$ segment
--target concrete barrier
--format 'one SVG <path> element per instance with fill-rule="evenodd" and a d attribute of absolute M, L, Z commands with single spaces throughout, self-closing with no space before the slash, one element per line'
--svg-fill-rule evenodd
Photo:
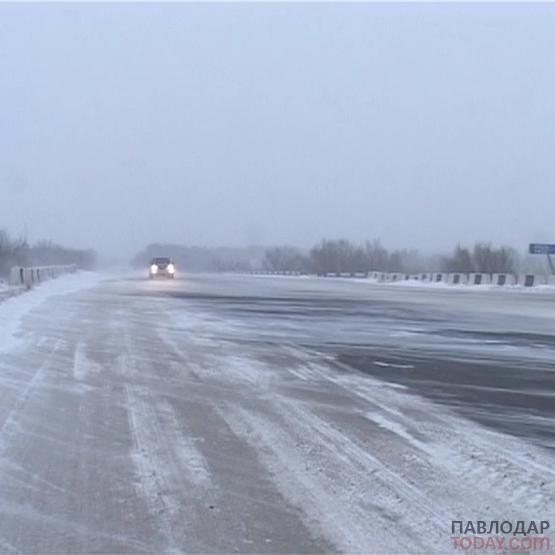
<path fill-rule="evenodd" d="M 521 286 L 528 287 L 530 287 L 534 286 L 535 276 L 532 274 L 519 274 L 517 284 Z"/>
<path fill-rule="evenodd" d="M 517 284 L 517 276 L 513 274 L 509 273 L 493 273 L 491 283 L 497 286 L 511 286 Z"/>
<path fill-rule="evenodd" d="M 471 285 L 485 285 L 491 283 L 491 274 L 487 273 L 480 273 L 474 272 L 469 274 L 468 283 Z"/>
<path fill-rule="evenodd" d="M 468 283 L 468 275 L 465 273 L 455 272 L 453 273 L 449 273 L 448 276 L 448 283 L 453 285 L 466 284 Z"/>
<path fill-rule="evenodd" d="M 369 275 L 365 272 L 329 272 L 324 275 L 324 277 L 347 278 L 365 278 Z"/>
<path fill-rule="evenodd" d="M 449 274 L 440 272 L 436 272 L 432 274 L 432 280 L 436 283 L 447 283 Z"/>
<path fill-rule="evenodd" d="M 524 287 L 532 287 L 540 285 L 545 285 L 548 283 L 547 276 L 540 275 L 536 274 L 519 274 L 517 284 Z"/>
<path fill-rule="evenodd" d="M 387 272 L 371 271 L 369 272 L 339 272 L 319 274 L 320 277 L 363 278 L 369 278 L 375 281 L 389 283 L 393 282 L 416 281 L 427 283 L 443 283 L 453 285 L 480 285 L 533 287 L 544 285 L 555 286 L 555 275 L 551 276 L 536 274 L 488 273 L 478 272 L 467 273 L 463 272 L 426 272 L 418 274 L 407 274 L 399 272 Z M 39 282 L 56 277 L 61 274 L 76 271 L 76 265 L 69 266 L 15 267 L 11 269 L 9 281 L 10 285 L 30 287 Z M 287 275 L 291 276 L 308 275 L 297 271 L 283 271 L 253 270 L 242 273 L 258 275 Z"/>
<path fill-rule="evenodd" d="M 283 271 L 261 270 L 251 270 L 246 272 L 250 275 L 276 275 L 295 276 L 304 275 L 301 271 Z M 328 275 L 336 275 L 334 274 L 323 274 L 325 278 Z M 240 273 L 246 273 L 244 272 L 237 272 Z"/>
<path fill-rule="evenodd" d="M 63 274 L 72 273 L 77 272 L 77 265 L 71 265 L 44 266 L 32 267 L 12 267 L 10 271 L 9 281 L 9 285 L 13 287 L 24 287 L 28 289 L 41 282 L 58 277 Z"/>

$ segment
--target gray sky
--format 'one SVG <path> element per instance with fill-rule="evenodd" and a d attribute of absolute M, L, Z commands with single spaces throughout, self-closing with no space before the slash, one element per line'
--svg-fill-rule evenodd
<path fill-rule="evenodd" d="M 522 246 L 530 240 L 555 240 L 555 5 L 309 4 L 26 5 L 0 4 L 0 225 L 17 234 L 26 231 L 31 240 L 46 237 L 73 246 L 94 246 L 102 252 L 128 254 L 153 241 L 173 241 L 206 246 L 285 243 L 308 246 L 323 236 L 343 236 L 356 240 L 378 237 L 389 247 L 415 247 L 427 252 L 480 238 Z"/>

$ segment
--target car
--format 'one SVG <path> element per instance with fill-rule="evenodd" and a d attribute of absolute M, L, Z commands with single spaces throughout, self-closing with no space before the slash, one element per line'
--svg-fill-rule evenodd
<path fill-rule="evenodd" d="M 171 258 L 165 257 L 158 257 L 152 259 L 149 268 L 149 279 L 153 279 L 159 277 L 161 277 L 169 279 L 173 279 L 175 276 L 175 267 L 174 263 Z"/>

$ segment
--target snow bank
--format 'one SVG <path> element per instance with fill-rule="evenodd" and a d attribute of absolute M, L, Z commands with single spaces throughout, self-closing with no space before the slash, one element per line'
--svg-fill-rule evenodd
<path fill-rule="evenodd" d="M 77 272 L 79 273 L 66 275 L 54 280 L 45 282 L 31 290 L 9 298 L 0 303 L 0 350 L 5 350 L 14 346 L 17 340 L 13 335 L 18 331 L 22 317 L 51 297 L 57 295 L 65 294 L 92 287 L 102 279 L 101 275 L 95 272 Z M 3 298 L 1 290 L 0 292 L 0 302 Z"/>
<path fill-rule="evenodd" d="M 11 296 L 11 292 L 9 287 L 7 283 L 1 280 L 0 281 L 0 302 L 1 302 L 10 296 Z"/>

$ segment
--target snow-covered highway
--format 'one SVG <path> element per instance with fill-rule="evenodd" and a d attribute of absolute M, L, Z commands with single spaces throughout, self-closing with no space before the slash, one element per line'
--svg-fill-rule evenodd
<path fill-rule="evenodd" d="M 451 520 L 550 520 L 555 510 L 555 294 L 549 292 L 483 291 L 391 287 L 336 280 L 218 275 L 187 275 L 173 281 L 151 281 L 139 277 L 80 275 L 61 278 L 0 304 L 0 552 L 321 552 L 412 553 L 451 552 Z"/>

